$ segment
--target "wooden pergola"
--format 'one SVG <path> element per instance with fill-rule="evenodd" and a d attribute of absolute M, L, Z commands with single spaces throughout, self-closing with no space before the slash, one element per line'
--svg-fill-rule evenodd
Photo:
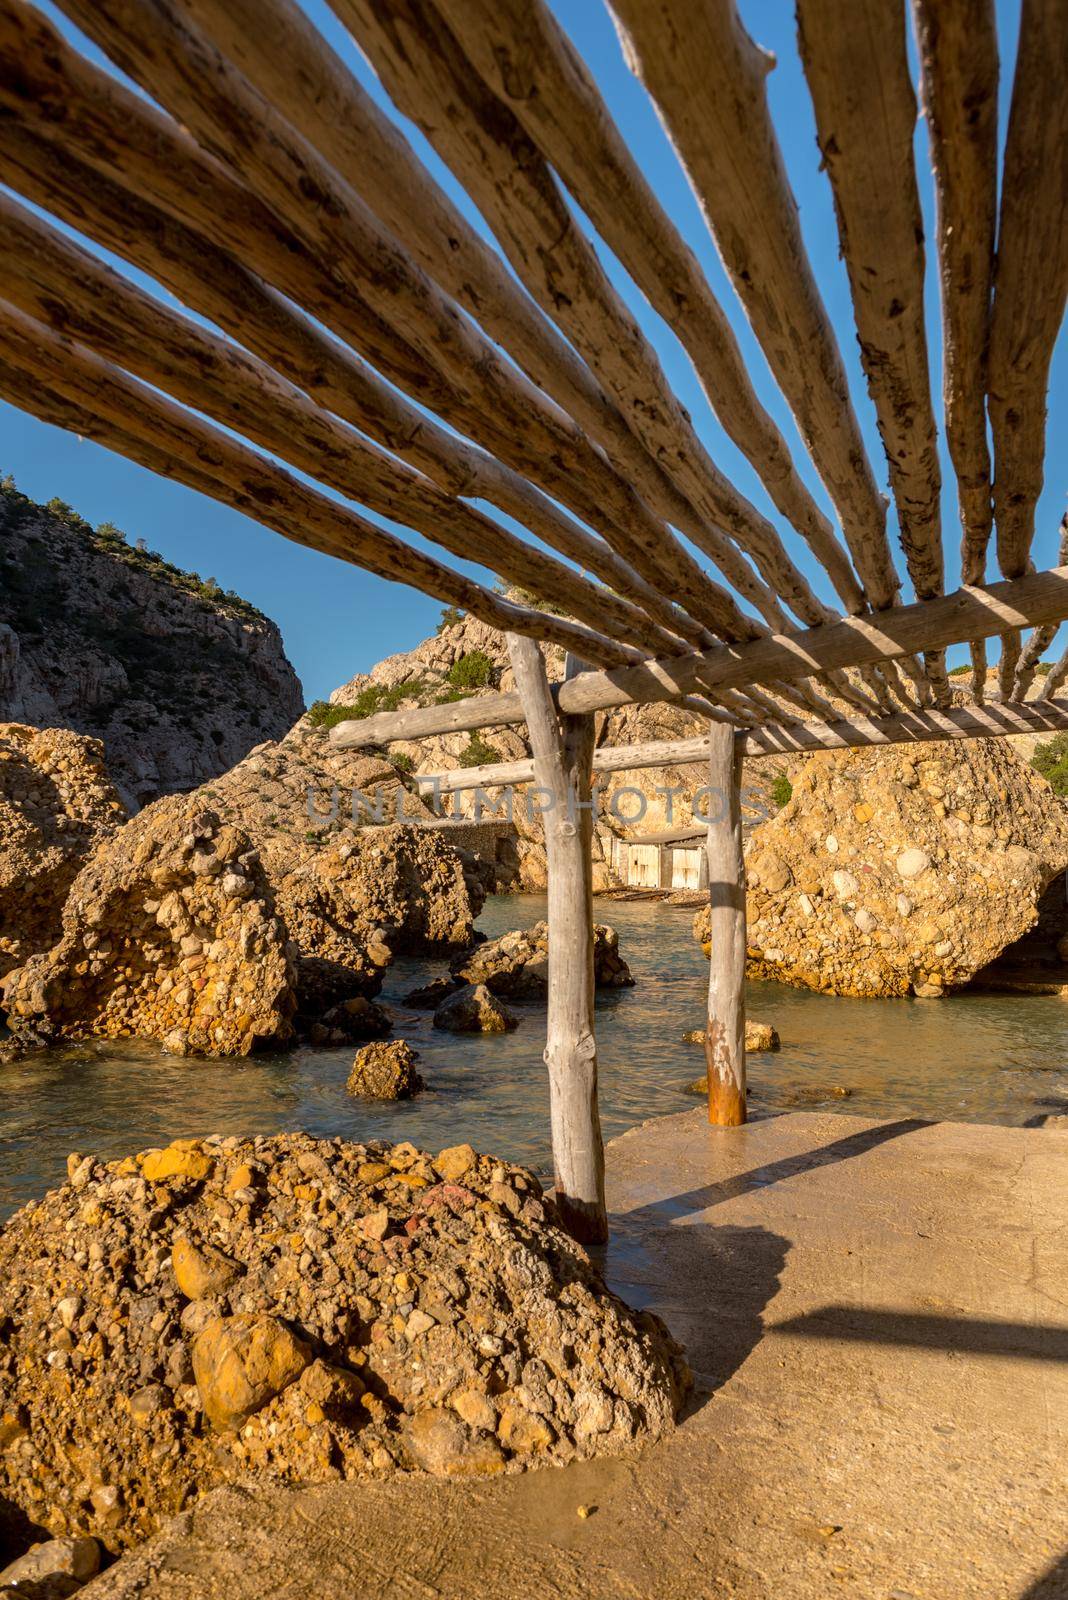
<path fill-rule="evenodd" d="M 508 635 L 517 690 L 339 726 L 332 736 L 343 747 L 525 721 L 534 761 L 445 776 L 446 787 L 538 779 L 559 801 L 546 823 L 551 938 L 547 1058 L 558 1196 L 577 1234 L 601 1240 L 606 1230 L 594 1032 L 589 791 L 592 771 L 700 757 L 727 802 L 708 830 L 712 927 L 708 1060 L 711 1121 L 743 1122 L 745 902 L 738 785 L 741 754 L 1068 728 L 1068 651 L 1028 702 L 1038 662 L 1068 611 L 1068 544 L 1053 569 L 1035 572 L 1031 552 L 1043 472 L 1048 374 L 1068 288 L 1068 18 L 1066 0 L 1024 0 L 999 194 L 998 43 L 993 0 L 911 0 L 936 193 L 946 440 L 956 479 L 964 587 L 945 593 L 940 468 L 923 295 L 925 247 L 913 147 L 918 102 L 908 63 L 906 0 L 796 0 L 800 46 L 885 464 L 868 459 L 835 333 L 808 256 L 765 88 L 771 60 L 747 35 L 732 0 L 609 0 L 629 62 L 651 95 L 826 496 L 815 497 L 754 386 L 729 319 L 545 0 L 328 0 L 401 112 L 417 124 L 481 213 L 495 244 L 470 222 L 294 0 L 57 0 L 61 10 L 136 88 L 81 53 L 28 0 L 0 0 L 0 395 L 243 512 L 288 538 L 465 609 Z M 716 465 L 597 254 L 585 217 L 681 344 L 719 421 L 764 486 L 764 512 Z M 650 699 L 684 705 L 708 721 L 706 739 L 594 752 L 593 713 Z M 970 644 L 975 705 L 954 708 L 944 659 L 947 645 Z M 366 518 L 359 506 L 422 535 L 445 554 L 432 555 Z M 821 600 L 795 558 L 802 541 L 837 603 Z M 988 638 L 1000 639 L 998 697 L 984 704 Z M 567 651 L 566 680 L 551 686 L 538 642 Z M 498 574 L 505 595 L 454 568 L 445 555 Z M 160 287 L 150 293 L 89 246 L 111 251 Z M 903 604 L 894 543 L 915 600 Z M 898 538 L 887 535 L 886 466 Z M 992 536 L 1001 578 L 986 582 Z"/>

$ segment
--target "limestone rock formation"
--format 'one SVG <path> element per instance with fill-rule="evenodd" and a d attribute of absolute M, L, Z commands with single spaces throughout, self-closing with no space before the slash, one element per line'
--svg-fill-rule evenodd
<path fill-rule="evenodd" d="M 350 1094 L 378 1100 L 392 1101 L 411 1097 L 423 1087 L 423 1080 L 415 1065 L 418 1055 L 403 1039 L 386 1043 L 376 1042 L 367 1045 L 357 1052 L 346 1086 Z"/>
<path fill-rule="evenodd" d="M 813 755 L 794 777 L 793 797 L 780 814 L 754 833 L 748 853 L 748 972 L 835 994 L 862 996 L 934 995 L 962 986 L 1035 923 L 1043 890 L 1068 863 L 1068 814 L 1047 784 L 1001 740 L 846 750 Z M 697 915 L 694 932 L 708 947 L 708 908 Z"/>
<path fill-rule="evenodd" d="M 518 1024 L 518 1018 L 490 992 L 484 984 L 466 984 L 441 1003 L 434 1012 L 433 1027 L 455 1033 L 501 1033 L 514 1030 Z"/>
<path fill-rule="evenodd" d="M 62 908 L 72 881 L 95 844 L 119 827 L 127 814 L 107 773 L 100 742 L 63 730 L 38 730 L 18 724 L 0 723 L 0 978 L 33 955 L 48 949 L 59 938 Z"/>
<path fill-rule="evenodd" d="M 429 808 L 406 788 L 404 771 L 384 758 L 334 750 L 323 732 L 299 723 L 281 743 L 260 746 L 228 773 L 199 791 L 204 803 L 243 828 L 255 842 L 282 917 L 298 951 L 299 1011 L 303 1027 L 313 1027 L 324 1011 L 355 995 L 375 995 L 390 962 L 399 954 L 443 954 L 469 943 L 485 897 L 485 883 L 476 861 L 452 843 L 448 833 L 416 825 L 430 820 Z"/>
<path fill-rule="evenodd" d="M 17 1036 L 55 1041 L 102 1037 L 140 1037 L 157 1040 L 178 1054 L 241 1055 L 262 1046 L 283 1044 L 291 1036 L 296 978 L 286 935 L 259 857 L 245 832 L 202 807 L 196 796 L 173 796 L 154 803 L 98 848 L 75 879 L 64 909 L 60 942 L 9 974 L 3 986 L 9 1024 Z"/>
<path fill-rule="evenodd" d="M 95 529 L 57 501 L 46 507 L 32 503 L 8 482 L 0 483 L 0 718 L 52 728 L 68 728 L 103 740 L 110 774 L 130 810 L 167 793 L 188 789 L 229 768 L 261 740 L 280 737 L 302 712 L 302 692 L 275 625 L 247 602 L 173 566 L 106 523 Z"/>
<path fill-rule="evenodd" d="M 293 1134 L 251 1139 L 211 1138 L 108 1163 L 72 1154 L 66 1183 L 12 1217 L 0 1238 L 0 1495 L 56 1536 L 96 1535 L 110 1551 L 127 1548 L 211 1486 L 234 1479 L 316 1481 L 386 1476 L 415 1469 L 439 1473 L 493 1473 L 611 1452 L 669 1429 L 690 1380 L 679 1350 L 656 1317 L 629 1309 L 608 1291 L 583 1249 L 561 1231 L 534 1175 L 462 1146 L 433 1157 L 408 1145 L 357 1144 Z M 175 1255 L 177 1246 L 230 1265 L 223 1279 L 191 1281 Z"/>
<path fill-rule="evenodd" d="M 511 931 L 495 940 L 480 943 L 455 957 L 451 964 L 452 976 L 468 983 L 484 984 L 493 994 L 519 1000 L 540 1000 L 546 997 L 548 990 L 548 923 L 540 921 L 530 929 Z M 619 952 L 617 932 L 609 925 L 594 924 L 594 969 L 596 986 L 604 988 L 632 987 L 634 983 L 629 967 Z"/>

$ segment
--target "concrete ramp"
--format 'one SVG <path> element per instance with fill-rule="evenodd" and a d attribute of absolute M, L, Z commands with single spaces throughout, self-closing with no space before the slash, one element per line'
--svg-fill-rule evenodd
<path fill-rule="evenodd" d="M 644 1124 L 609 1146 L 614 1235 L 605 1266 L 618 1292 L 661 1313 L 688 1347 L 699 1379 L 690 1411 L 671 1438 L 626 1458 L 474 1483 L 430 1479 L 273 1492 L 222 1490 L 83 1592 L 88 1600 L 275 1600 L 345 1600 L 372 1595 L 407 1600 L 528 1600 L 532 1596 L 761 1600 L 1058 1600 L 1068 1595 L 1068 1128 L 1025 1129 L 794 1113 L 734 1129 L 711 1129 L 700 1110 Z"/>

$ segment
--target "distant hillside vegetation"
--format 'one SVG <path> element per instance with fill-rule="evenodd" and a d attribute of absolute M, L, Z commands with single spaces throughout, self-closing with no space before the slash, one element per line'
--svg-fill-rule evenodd
<path fill-rule="evenodd" d="M 231 768 L 256 744 L 281 737 L 303 711 L 302 691 L 275 624 L 244 599 L 170 563 L 108 522 L 94 528 L 58 499 L 43 507 L 30 500 L 8 478 L 0 482 L 0 720 L 68 728 L 102 738 L 113 779 L 129 805 L 136 808 L 163 793 L 191 788 Z"/>

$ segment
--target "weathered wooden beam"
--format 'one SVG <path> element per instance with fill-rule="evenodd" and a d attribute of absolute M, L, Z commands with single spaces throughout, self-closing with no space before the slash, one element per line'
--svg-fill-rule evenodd
<path fill-rule="evenodd" d="M 995 703 L 866 719 L 839 719 L 826 723 L 768 724 L 734 731 L 747 757 L 896 744 L 1010 737 L 1025 734 L 1060 732 L 1068 729 L 1068 700 L 1040 699 L 1024 703 Z M 593 773 L 598 774 L 705 763 L 709 757 L 709 741 L 704 736 L 687 739 L 642 742 L 600 747 L 594 752 Z M 433 795 L 521 785 L 533 781 L 533 763 L 530 758 L 413 776 L 419 794 Z"/>
<path fill-rule="evenodd" d="M 761 477 L 780 512 L 801 532 L 838 584 L 849 588 L 852 580 L 835 533 L 796 470 L 787 443 L 755 392 L 734 334 L 695 257 L 655 195 L 618 130 L 589 71 L 542 0 L 434 0 L 466 54 L 497 98 L 512 111 L 559 175 L 601 235 L 684 345 L 722 426 Z"/>
<path fill-rule="evenodd" d="M 1068 97 L 1064 94 L 1063 65 L 1068 58 L 1068 7 L 1060 0 L 1023 0 L 1017 58 L 1004 155 L 989 360 L 989 408 L 994 454 L 994 500 L 999 564 L 1004 577 L 1017 577 L 1027 569 L 1033 539 L 1035 510 L 1043 482 L 1047 390 L 1051 360 L 1068 293 Z"/>
<path fill-rule="evenodd" d="M 957 480 L 962 539 L 962 582 L 982 583 L 992 524 L 991 472 L 985 404 L 997 205 L 997 100 L 999 65 L 995 0 L 912 0 L 921 71 L 922 95 L 935 183 L 943 339 L 943 390 L 946 437 Z"/>
<path fill-rule="evenodd" d="M 878 489 L 849 393 L 844 363 L 802 238 L 798 213 L 768 105 L 765 81 L 774 61 L 749 38 L 730 0 L 611 0 L 627 60 L 653 98 L 704 213 L 725 266 L 837 512 L 857 570 L 874 605 L 886 605 L 899 587 L 886 538 L 886 504 Z"/>
<path fill-rule="evenodd" d="M 614 706 L 667 699 L 698 688 L 739 687 L 807 676 L 825 669 L 899 660 L 917 648 L 940 648 L 969 639 L 995 636 L 1010 627 L 1031 626 L 1068 619 L 1068 566 L 1011 580 L 957 591 L 944 596 L 787 635 L 775 635 L 743 645 L 710 649 L 671 661 L 650 662 L 605 673 L 584 673 L 556 691 L 562 711 L 605 710 Z M 517 696 L 502 694 L 338 724 L 330 738 L 343 749 L 488 726 L 521 723 L 524 715 Z"/>
<path fill-rule="evenodd" d="M 589 581 L 451 495 L 318 407 L 304 393 L 254 357 L 158 301 L 76 245 L 7 196 L 0 194 L 0 280 L 7 298 L 29 316 L 49 324 L 171 396 L 258 443 L 288 463 L 382 515 L 412 527 L 459 558 L 490 567 L 506 580 L 537 594 L 552 595 L 569 610 L 621 641 L 660 653 L 672 650 L 673 638 L 651 622 L 643 611 Z"/>
<path fill-rule="evenodd" d="M 899 0 L 796 0 L 801 57 L 816 113 L 818 143 L 833 189 L 841 248 L 850 282 L 861 355 L 884 446 L 908 570 L 918 597 L 941 593 L 944 569 L 940 531 L 940 469 L 930 387 L 923 301 L 924 281 L 923 227 L 913 154 L 917 104 L 908 65 L 905 14 Z"/>
<path fill-rule="evenodd" d="M 596 1042 L 594 1028 L 594 945 L 592 891 L 592 811 L 589 806 L 595 723 L 589 714 L 560 715 L 554 703 L 541 651 L 532 640 L 511 634 L 507 641 L 514 674 L 525 709 L 537 781 L 551 799 L 542 816 L 546 849 L 549 941 L 547 1035 L 544 1056 L 549 1076 L 553 1163 L 557 1203 L 566 1226 L 581 1242 L 602 1243 L 608 1238 L 603 1147 L 598 1110 Z"/>
<path fill-rule="evenodd" d="M 294 171 L 304 146 L 293 130 L 282 141 L 292 159 L 274 163 L 270 141 L 273 112 L 248 101 L 253 91 L 238 81 L 233 102 L 204 88 L 214 56 L 201 41 L 202 56 L 190 61 L 181 46 L 182 32 L 139 0 L 81 8 L 69 0 L 69 14 L 132 71 L 140 68 L 150 93 L 185 95 L 191 79 L 236 135 L 250 139 L 272 181 L 286 189 L 287 207 L 300 221 L 295 229 L 188 137 L 179 125 L 72 50 L 44 17 L 18 0 L 0 0 L 0 100 L 6 123 L 51 144 L 59 160 L 73 159 L 212 242 L 219 240 L 218 217 L 227 217 L 226 245 L 242 262 L 372 360 L 394 383 L 566 505 L 591 526 L 626 530 L 631 546 L 648 554 L 649 581 L 700 603 L 699 619 L 727 638 L 750 637 L 754 628 L 728 592 L 715 585 L 571 422 L 501 358 L 447 299 L 427 283 L 420 316 L 429 340 L 417 351 L 390 321 L 391 290 L 404 302 L 423 285 L 418 271 L 352 192 L 308 153 L 328 188 L 343 187 L 333 225 L 343 229 L 347 221 L 363 233 L 369 255 L 335 242 L 321 260 L 317 251 L 329 206 L 306 206 L 307 186 Z M 443 342 L 436 343 L 425 318 L 443 317 Z M 384 314 L 368 305 L 365 295 L 376 286 Z M 677 551 L 680 571 L 674 580 L 675 556 L 663 568 L 664 551 Z M 527 400 L 536 412 L 518 424 Z M 511 397 L 489 395 L 501 385 Z M 254 163 L 240 165 L 243 178 Z"/>
<path fill-rule="evenodd" d="M 771 591 L 805 623 L 826 621 L 826 610 L 787 551 L 776 529 L 716 467 L 671 388 L 653 348 L 610 280 L 593 247 L 561 195 L 552 171 L 513 113 L 472 68 L 453 31 L 471 23 L 478 5 L 449 7 L 449 27 L 430 0 L 333 0 L 400 108 L 415 121 L 456 174 L 490 224 L 521 281 L 585 359 L 645 447 L 698 514 L 678 524 L 717 564 L 735 586 L 745 582 L 744 563 L 731 572 L 721 528 L 751 557 Z M 811 515 L 803 525 L 817 556 L 832 574 L 848 609 L 862 609 L 863 598 L 847 557 L 826 520 L 811 502 Z M 643 493 L 648 491 L 648 473 L 638 480 Z M 206 0 L 181 0 L 184 5 L 203 5 Z"/>
<path fill-rule="evenodd" d="M 718 1126 L 739 1126 L 746 1122 L 745 977 L 746 949 L 746 886 L 741 807 L 742 748 L 724 727 L 709 725 L 709 815 L 707 837 L 710 919 L 710 966 L 705 1044 L 709 1122 Z"/>
<path fill-rule="evenodd" d="M 1016 701 L 1024 701 L 1036 674 L 1037 668 L 1045 651 L 1055 638 L 1059 625 L 1055 623 L 1047 623 L 1035 629 L 1020 652 L 1010 698 Z M 1060 566 L 1068 563 L 1068 511 L 1062 517 L 1059 529 L 1059 548 L 1058 557 Z"/>
<path fill-rule="evenodd" d="M 502 631 L 525 632 L 568 648 L 577 644 L 586 657 L 619 658 L 626 650 L 582 625 L 510 602 L 378 527 L 352 509 L 304 485 L 285 470 L 80 346 L 0 300 L 0 326 L 5 364 L 23 375 L 14 402 L 45 420 L 67 427 L 75 409 L 80 417 L 78 432 L 218 499 L 295 542 L 352 563 L 389 580 L 404 583 L 469 611 Z M 58 393 L 64 404 L 57 413 L 50 395 Z M 39 394 L 25 379 L 39 382 Z"/>

